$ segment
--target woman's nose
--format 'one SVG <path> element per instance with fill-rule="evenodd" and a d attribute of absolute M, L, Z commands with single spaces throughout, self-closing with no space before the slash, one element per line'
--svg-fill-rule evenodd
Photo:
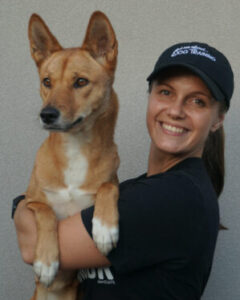
<path fill-rule="evenodd" d="M 184 104 L 181 98 L 178 98 L 176 99 L 170 103 L 168 109 L 168 113 L 169 117 L 173 118 L 174 119 L 184 119 L 185 117 Z"/>

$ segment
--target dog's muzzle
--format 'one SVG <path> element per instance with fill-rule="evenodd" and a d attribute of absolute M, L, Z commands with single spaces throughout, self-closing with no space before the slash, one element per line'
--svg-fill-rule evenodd
<path fill-rule="evenodd" d="M 43 108 L 41 112 L 40 113 L 40 117 L 43 124 L 44 129 L 55 131 L 66 131 L 70 130 L 83 121 L 84 117 L 81 116 L 77 119 L 74 122 L 70 123 L 67 122 L 62 120 L 60 111 L 57 109 L 51 106 L 46 106 L 48 107 Z"/>

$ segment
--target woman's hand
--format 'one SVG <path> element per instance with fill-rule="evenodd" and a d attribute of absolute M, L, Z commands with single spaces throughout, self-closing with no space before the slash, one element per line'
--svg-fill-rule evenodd
<path fill-rule="evenodd" d="M 22 200 L 18 205 L 14 217 L 15 226 L 20 250 L 23 259 L 25 263 L 32 264 L 34 259 L 34 255 L 36 243 L 37 241 L 37 229 L 34 214 L 31 210 L 27 208 L 26 204 L 26 200 Z"/>

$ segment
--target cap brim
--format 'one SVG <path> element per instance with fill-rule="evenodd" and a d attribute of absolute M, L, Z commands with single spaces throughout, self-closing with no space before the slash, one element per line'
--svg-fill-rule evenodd
<path fill-rule="evenodd" d="M 203 72 L 194 66 L 190 64 L 182 63 L 167 63 L 169 64 L 162 65 L 156 70 L 153 71 L 147 79 L 149 82 L 156 78 L 163 70 L 168 68 L 170 67 L 174 67 L 181 66 L 185 67 L 189 69 L 194 73 L 198 75 L 203 81 L 209 89 L 213 96 L 215 100 L 220 101 L 224 101 L 225 97 L 221 90 L 220 89 L 215 83 L 212 79 L 211 79 Z"/>

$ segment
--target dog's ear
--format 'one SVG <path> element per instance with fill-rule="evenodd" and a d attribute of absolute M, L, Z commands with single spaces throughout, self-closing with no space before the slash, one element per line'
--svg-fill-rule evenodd
<path fill-rule="evenodd" d="M 41 17 L 36 14 L 33 14 L 29 20 L 28 35 L 30 43 L 30 46 L 31 54 L 37 65 L 38 66 L 40 66 L 44 59 L 53 53 L 53 52 L 58 51 L 62 49 L 61 45 L 59 44 L 57 40 L 50 31 L 47 26 L 41 18 Z"/>
<path fill-rule="evenodd" d="M 82 48 L 88 51 L 94 59 L 96 59 L 99 63 L 103 65 L 110 70 L 114 71 L 116 65 L 117 59 L 118 45 L 114 31 L 110 22 L 108 18 L 100 11 L 95 11 L 92 15 L 89 21 L 85 38 L 83 43 Z"/>

